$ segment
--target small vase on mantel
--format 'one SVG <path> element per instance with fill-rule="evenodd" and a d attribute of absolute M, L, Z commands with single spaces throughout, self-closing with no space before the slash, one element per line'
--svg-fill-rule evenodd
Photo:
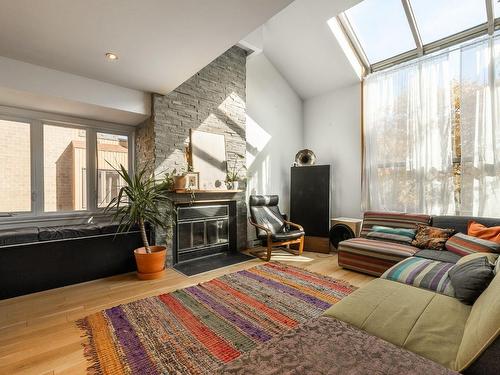
<path fill-rule="evenodd" d="M 239 182 L 237 181 L 228 181 L 226 185 L 228 190 L 238 190 L 239 186 Z"/>

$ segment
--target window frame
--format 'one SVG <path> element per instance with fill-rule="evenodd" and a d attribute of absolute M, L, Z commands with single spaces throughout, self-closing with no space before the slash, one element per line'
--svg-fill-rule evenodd
<path fill-rule="evenodd" d="M 486 9 L 487 22 L 427 44 L 423 44 L 411 3 L 412 0 L 401 0 L 407 20 L 417 48 L 375 63 L 371 64 L 368 59 L 358 38 L 345 12 L 340 13 L 336 18 L 360 63 L 363 68 L 363 77 L 371 73 L 389 68 L 395 65 L 415 59 L 422 56 L 459 44 L 483 35 L 493 35 L 496 30 L 500 29 L 500 16 L 495 19 L 493 0 L 484 0 L 484 5 Z"/>
<path fill-rule="evenodd" d="M 0 224 L 11 224 L 47 221 L 56 221 L 64 219 L 71 219 L 86 218 L 90 216 L 99 216 L 104 215 L 104 208 L 99 208 L 97 204 L 97 133 L 104 133 L 124 136 L 128 136 L 128 170 L 132 173 L 134 172 L 135 148 L 135 132 L 136 128 L 132 126 L 65 115 L 0 106 L 0 120 L 23 122 L 30 125 L 31 186 L 31 211 L 21 212 L 0 212 Z M 86 183 L 87 195 L 87 209 L 64 212 L 44 212 L 44 137 L 43 129 L 44 125 L 81 129 L 86 131 L 86 159 L 87 179 Z"/>

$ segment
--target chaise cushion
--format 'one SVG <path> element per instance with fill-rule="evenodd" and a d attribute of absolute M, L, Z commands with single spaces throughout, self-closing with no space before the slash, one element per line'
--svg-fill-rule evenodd
<path fill-rule="evenodd" d="M 83 237 L 98 235 L 101 233 L 99 228 L 95 225 L 84 224 L 84 225 L 61 226 L 53 227 L 44 227 L 39 229 L 39 237 L 40 241 L 58 240 L 63 239 Z"/>
<path fill-rule="evenodd" d="M 340 266 L 351 269 L 367 273 L 372 275 L 379 276 L 395 264 L 415 254 L 419 249 L 410 245 L 389 242 L 364 238 L 353 238 L 339 243 L 338 250 L 338 261 Z"/>
<path fill-rule="evenodd" d="M 362 228 L 360 236 L 365 238 L 368 233 L 373 231 L 373 226 L 381 226 L 393 228 L 397 228 L 416 229 L 417 224 L 429 225 L 432 216 L 420 214 L 412 214 L 389 212 L 380 212 L 368 211 L 364 213 Z"/>
<path fill-rule="evenodd" d="M 0 246 L 5 246 L 9 245 L 27 243 L 38 242 L 38 238 L 39 232 L 38 227 L 28 227 L 24 228 L 20 228 L 8 229 L 0 230 Z"/>
<path fill-rule="evenodd" d="M 398 263 L 385 272 L 381 277 L 382 278 L 430 290 L 453 297 L 455 296 L 455 292 L 448 274 L 455 264 L 437 261 L 416 257 L 410 257 Z"/>
<path fill-rule="evenodd" d="M 471 307 L 462 303 L 454 298 L 423 289 L 384 279 L 376 279 L 346 297 L 326 311 L 325 315 L 344 321 L 380 338 L 439 363 L 448 368 L 456 370 L 456 361 L 457 355 Z"/>

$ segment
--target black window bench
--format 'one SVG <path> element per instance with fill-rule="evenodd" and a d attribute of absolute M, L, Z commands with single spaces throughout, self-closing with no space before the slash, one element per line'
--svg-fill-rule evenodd
<path fill-rule="evenodd" d="M 0 230 L 0 299 L 4 299 L 50 289 L 129 272 L 136 270 L 133 249 L 143 246 L 140 233 L 136 227 L 127 232 L 116 234 L 117 224 L 94 224 L 51 227 L 36 227 Z M 147 232 L 150 241 L 154 237 L 151 229 L 148 225 Z"/>

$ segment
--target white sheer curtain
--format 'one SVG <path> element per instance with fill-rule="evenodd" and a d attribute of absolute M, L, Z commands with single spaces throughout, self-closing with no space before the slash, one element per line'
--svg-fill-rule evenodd
<path fill-rule="evenodd" d="M 498 39 L 489 39 L 480 43 L 461 49 L 460 89 L 461 103 L 461 161 L 462 173 L 461 180 L 460 213 L 464 215 L 487 216 L 498 216 L 500 212 L 500 125 L 499 121 L 500 99 L 499 91 L 500 87 L 500 48 Z"/>
<path fill-rule="evenodd" d="M 376 73 L 367 77 L 364 84 L 364 154 L 363 209 L 483 216 L 498 216 L 500 212 L 500 37 L 488 37 L 449 51 L 383 72 Z"/>
<path fill-rule="evenodd" d="M 452 137 L 451 127 L 453 118 L 452 101 L 452 89 L 449 56 L 444 54 L 395 69 L 370 75 L 364 82 L 364 156 L 363 203 L 364 209 L 441 214 L 449 213 L 454 207 Z"/>

